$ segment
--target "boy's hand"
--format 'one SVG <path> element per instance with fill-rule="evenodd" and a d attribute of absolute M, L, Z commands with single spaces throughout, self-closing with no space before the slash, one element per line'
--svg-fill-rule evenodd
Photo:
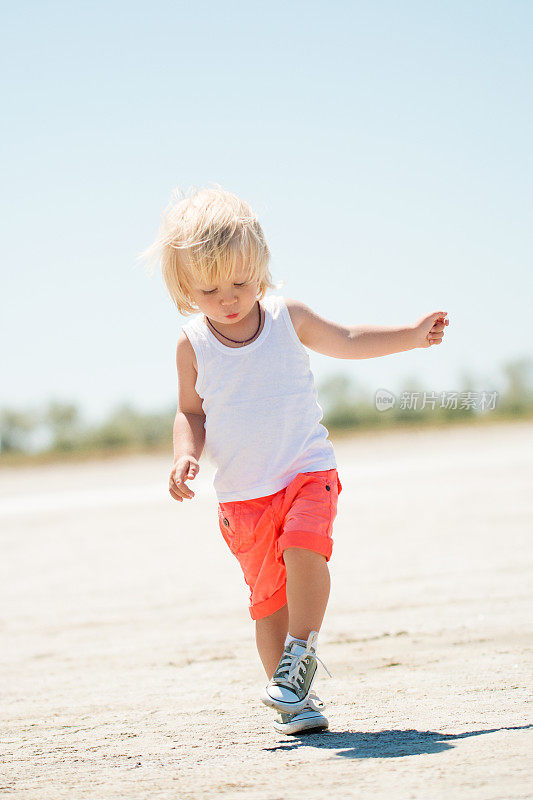
<path fill-rule="evenodd" d="M 432 345 L 441 343 L 443 338 L 445 325 L 449 325 L 449 319 L 446 319 L 448 312 L 438 311 L 422 317 L 413 325 L 414 337 L 414 347 L 429 347 Z"/>
<path fill-rule="evenodd" d="M 194 479 L 200 469 L 198 461 L 193 456 L 182 456 L 174 464 L 170 475 L 169 484 L 169 492 L 177 501 L 182 502 L 184 498 L 191 499 L 195 496 L 194 492 L 185 484 L 185 479 Z"/>

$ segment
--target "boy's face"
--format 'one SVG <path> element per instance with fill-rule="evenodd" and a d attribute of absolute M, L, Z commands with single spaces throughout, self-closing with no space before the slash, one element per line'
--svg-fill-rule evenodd
<path fill-rule="evenodd" d="M 221 326 L 240 326 L 243 321 L 249 317 L 257 301 L 257 295 L 259 291 L 259 285 L 257 280 L 249 280 L 246 269 L 238 268 L 232 279 L 218 284 L 211 283 L 195 284 L 192 291 L 192 299 L 198 307 L 212 322 L 217 323 Z M 238 315 L 229 318 L 233 314 Z"/>

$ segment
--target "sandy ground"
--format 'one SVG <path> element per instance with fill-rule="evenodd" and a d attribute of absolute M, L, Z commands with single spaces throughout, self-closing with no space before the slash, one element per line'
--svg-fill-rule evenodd
<path fill-rule="evenodd" d="M 517 423 L 487 428 L 377 434 L 346 439 L 335 444 L 343 490 L 334 529 L 331 597 L 320 639 L 320 654 L 333 677 L 321 670 L 315 686 L 327 704 L 330 732 L 285 738 L 271 728 L 273 713 L 258 700 L 265 677 L 256 651 L 247 591 L 238 565 L 219 533 L 211 465 L 205 460 L 193 485 L 197 499 L 178 505 L 167 492 L 170 460 L 159 456 L 0 471 L 2 729 L 0 795 L 12 798 L 132 798 L 276 798 L 499 799 L 531 797 L 531 618 L 533 502 L 533 424 Z"/>

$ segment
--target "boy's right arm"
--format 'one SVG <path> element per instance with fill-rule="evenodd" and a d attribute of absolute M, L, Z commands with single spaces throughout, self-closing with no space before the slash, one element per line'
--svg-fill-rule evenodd
<path fill-rule="evenodd" d="M 183 332 L 178 339 L 176 357 L 179 394 L 178 406 L 173 429 L 174 462 L 170 477 L 169 486 L 170 494 L 181 503 L 183 499 L 192 499 L 194 492 L 186 485 L 185 480 L 194 478 L 199 470 L 199 461 L 205 442 L 205 416 L 202 406 L 202 401 L 196 391 L 195 386 L 197 375 L 193 359 L 194 353 L 191 343 Z"/>

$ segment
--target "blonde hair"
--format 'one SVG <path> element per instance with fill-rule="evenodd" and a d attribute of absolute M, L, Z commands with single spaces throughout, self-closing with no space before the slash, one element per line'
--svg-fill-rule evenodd
<path fill-rule="evenodd" d="M 162 220 L 156 239 L 152 245 L 140 254 L 139 258 L 147 261 L 147 270 L 151 275 L 161 263 L 162 276 L 170 297 L 181 314 L 190 314 L 199 311 L 192 301 L 191 292 L 194 283 L 207 284 L 231 279 L 240 265 L 244 266 L 247 279 L 259 281 L 258 299 L 262 299 L 269 289 L 279 289 L 284 283 L 273 284 L 269 268 L 270 252 L 257 216 L 246 202 L 217 184 L 211 184 L 212 188 L 199 189 L 195 186 L 189 196 L 178 187 L 173 190 L 171 200 L 162 214 Z"/>

